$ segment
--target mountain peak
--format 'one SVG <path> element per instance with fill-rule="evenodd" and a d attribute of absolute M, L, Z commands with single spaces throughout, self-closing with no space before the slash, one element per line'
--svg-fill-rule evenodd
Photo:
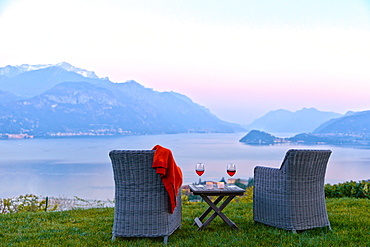
<path fill-rule="evenodd" d="M 66 62 L 60 62 L 62 63 L 52 64 L 43 64 L 33 65 L 25 64 L 14 66 L 8 65 L 4 67 L 0 68 L 0 75 L 6 76 L 11 78 L 16 76 L 25 72 L 53 67 L 58 67 L 64 69 L 64 70 L 77 73 L 85 77 L 95 79 L 101 79 L 92 71 L 90 71 L 76 67 Z"/>
<path fill-rule="evenodd" d="M 95 73 L 95 72 L 75 67 L 70 64 L 66 62 L 62 62 L 55 65 L 51 65 L 54 66 L 59 67 L 65 70 L 77 73 L 83 76 L 88 78 L 99 79 L 99 78 Z"/>
<path fill-rule="evenodd" d="M 305 111 L 310 112 L 308 111 L 313 112 L 317 112 L 318 110 L 316 108 L 312 107 L 309 108 L 305 107 L 300 110 L 296 111 L 297 112 L 301 112 Z"/>

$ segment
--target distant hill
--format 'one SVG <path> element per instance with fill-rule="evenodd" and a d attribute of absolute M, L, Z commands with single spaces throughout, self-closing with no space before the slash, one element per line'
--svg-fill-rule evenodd
<path fill-rule="evenodd" d="M 291 143 L 308 144 L 310 145 L 315 144 L 338 145 L 353 146 L 370 146 L 370 111 L 364 111 L 360 112 L 347 112 L 344 116 L 330 120 L 320 126 L 311 133 L 301 133 L 292 137 L 284 138 L 279 138 L 265 132 L 254 130 L 251 131 L 246 135 L 239 141 L 248 144 L 256 144 L 260 145 L 265 144 Z"/>
<path fill-rule="evenodd" d="M 7 92 L 0 90 L 0 104 L 2 103 L 9 102 L 21 99 L 21 98 L 9 92 Z"/>
<path fill-rule="evenodd" d="M 315 134 L 327 134 L 359 136 L 370 136 L 370 111 L 364 111 L 360 112 L 350 112 L 343 116 L 339 118 L 333 119 L 321 125 L 312 132 Z"/>
<path fill-rule="evenodd" d="M 101 79 L 96 77 L 95 73 L 74 67 L 66 63 L 62 63 L 55 66 L 49 65 L 36 65 L 8 66 L 0 69 L 0 111 L 0 134 L 22 134 L 42 136 L 72 134 L 79 135 L 151 134 L 183 133 L 194 132 L 215 132 L 226 133 L 244 131 L 241 126 L 220 120 L 207 109 L 195 103 L 184 95 L 173 92 L 159 92 L 146 88 L 134 81 L 130 81 L 123 83 L 113 83 L 107 78 Z"/>
<path fill-rule="evenodd" d="M 253 130 L 239 140 L 240 142 L 251 145 L 263 145 L 286 144 L 293 143 L 297 144 L 308 145 L 328 145 L 351 146 L 370 146 L 370 138 L 365 136 L 361 137 L 352 136 L 334 135 L 309 134 L 305 133 L 298 134 L 292 137 L 288 137 L 284 138 L 276 137 L 268 133 L 256 130 Z"/>
<path fill-rule="evenodd" d="M 292 112 L 287 110 L 281 109 L 269 112 L 262 117 L 257 119 L 250 124 L 244 127 L 247 129 L 252 129 L 276 133 L 294 133 L 311 132 L 317 128 L 321 124 L 331 119 L 339 117 L 343 115 L 337 113 L 331 112 L 326 112 L 320 111 L 314 108 L 304 108 L 298 111 Z"/>
<path fill-rule="evenodd" d="M 276 142 L 277 139 L 278 138 L 268 133 L 256 130 L 251 130 L 249 133 L 239 140 L 242 142 L 248 144 L 266 145 L 273 144 Z"/>

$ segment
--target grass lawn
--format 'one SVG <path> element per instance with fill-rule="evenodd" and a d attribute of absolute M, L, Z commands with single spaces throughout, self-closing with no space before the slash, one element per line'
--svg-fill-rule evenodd
<path fill-rule="evenodd" d="M 204 203 L 187 204 L 183 206 L 183 217 L 182 228 L 169 237 L 168 246 L 316 246 L 370 246 L 370 199 L 365 199 L 342 198 L 340 199 L 327 199 L 327 206 L 329 217 L 332 227 L 332 231 L 322 228 L 305 231 L 294 234 L 290 232 L 253 222 L 252 202 L 231 202 L 224 211 L 226 215 L 238 225 L 239 231 L 233 230 L 218 217 L 203 231 L 197 231 L 197 227 L 192 225 L 193 219 L 201 214 L 208 206 Z M 96 208 L 94 209 L 85 209 L 56 212 L 22 213 L 0 215 L 0 246 L 163 246 L 162 238 L 130 238 L 118 239 L 111 243 L 111 234 L 114 210 L 113 208 Z"/>

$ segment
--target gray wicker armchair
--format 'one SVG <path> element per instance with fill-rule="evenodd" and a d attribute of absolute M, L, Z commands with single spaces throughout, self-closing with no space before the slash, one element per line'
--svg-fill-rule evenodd
<path fill-rule="evenodd" d="M 292 149 L 287 152 L 280 169 L 256 166 L 254 170 L 254 190 L 253 203 L 254 221 L 295 232 L 297 230 L 304 230 L 319 227 L 328 227 L 331 229 L 327 214 L 324 190 L 324 180 L 328 161 L 331 154 L 331 150 L 296 150 Z"/>
<path fill-rule="evenodd" d="M 181 203 L 181 192 L 179 192 L 177 199 L 177 205 L 173 214 L 169 214 L 169 197 L 160 177 L 152 167 L 152 164 L 155 150 L 114 150 L 109 153 L 112 162 L 115 185 L 115 204 L 114 221 L 112 235 L 112 241 L 117 237 L 164 237 L 164 242 L 167 243 L 168 237 L 177 229 L 181 227 L 182 212 Z"/>

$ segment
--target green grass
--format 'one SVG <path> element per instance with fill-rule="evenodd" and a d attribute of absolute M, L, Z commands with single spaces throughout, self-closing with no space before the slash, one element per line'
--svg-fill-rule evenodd
<path fill-rule="evenodd" d="M 225 214 L 239 226 L 239 231 L 231 230 L 218 216 L 204 231 L 197 231 L 197 227 L 193 225 L 193 219 L 201 214 L 207 207 L 205 203 L 188 204 L 183 206 L 183 218 L 182 227 L 169 237 L 168 246 L 303 246 L 370 246 L 370 199 L 342 198 L 340 199 L 327 199 L 327 207 L 330 221 L 333 229 L 321 228 L 300 232 L 296 234 L 283 230 L 253 222 L 252 202 L 233 202 L 224 210 Z M 163 246 L 162 238 L 130 238 L 118 239 L 112 243 L 111 236 L 114 208 L 97 208 L 93 209 L 76 210 L 56 212 L 21 213 L 0 215 L 0 246 Z"/>

